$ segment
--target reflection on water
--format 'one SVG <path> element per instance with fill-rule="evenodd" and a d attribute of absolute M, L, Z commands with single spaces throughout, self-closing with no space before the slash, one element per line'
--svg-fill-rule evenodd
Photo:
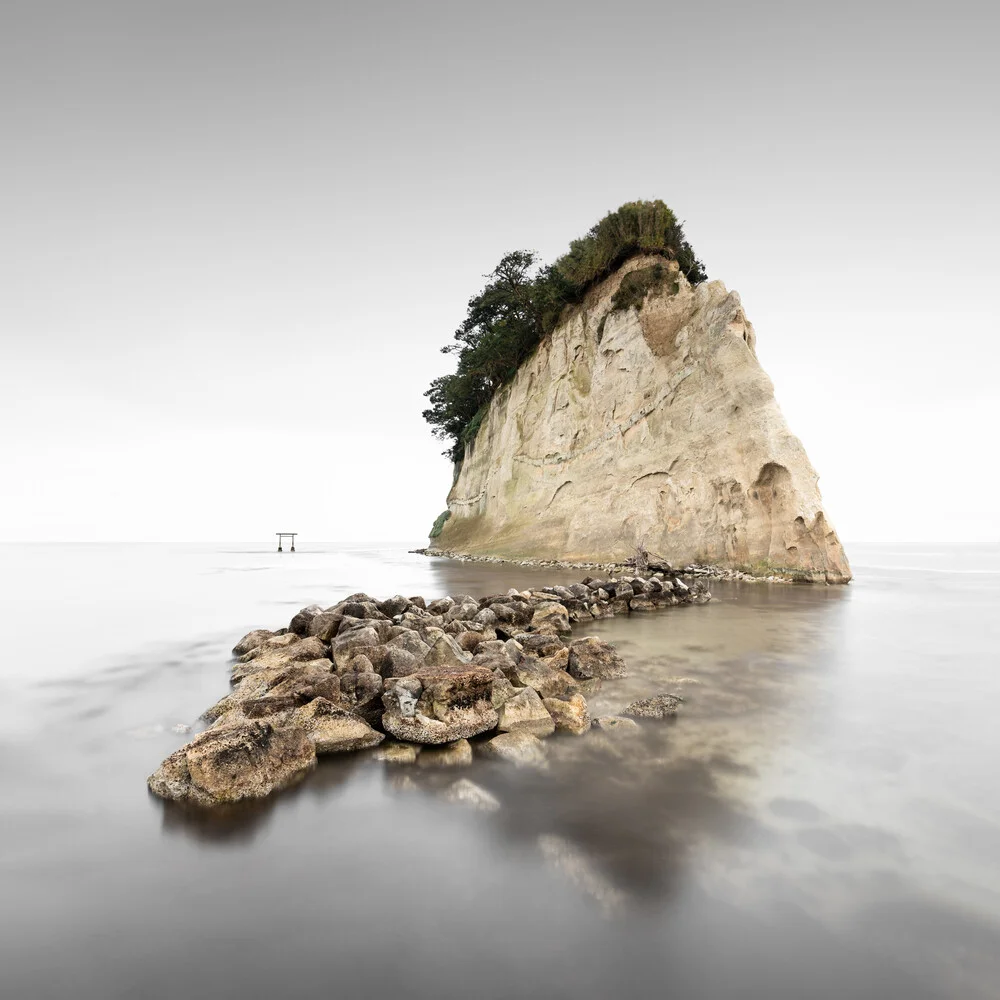
<path fill-rule="evenodd" d="M 224 691 L 228 646 L 246 627 L 278 624 L 292 605 L 333 600 L 351 591 L 484 594 L 540 582 L 570 582 L 581 574 L 423 560 L 375 548 L 266 567 L 263 552 L 182 552 L 147 567 L 115 552 L 104 605 L 91 593 L 75 621 L 78 656 L 37 644 L 43 621 L 23 628 L 18 662 L 36 664 L 31 675 L 8 664 L 0 676 L 18 719 L 0 741 L 4 785 L 0 912 L 9 931 L 0 942 L 3 975 L 16 997 L 236 996 L 595 997 L 615 993 L 714 998 L 987 998 L 998 992 L 1000 801 L 992 774 L 996 744 L 989 707 L 1000 683 L 994 673 L 996 575 L 863 568 L 852 588 L 713 585 L 714 603 L 577 627 L 618 644 L 631 672 L 591 698 L 592 714 L 612 714 L 636 698 L 673 691 L 686 699 L 678 719 L 643 723 L 637 735 L 598 732 L 549 739 L 547 767 L 518 769 L 480 758 L 464 769 L 385 764 L 364 756 L 325 759 L 305 781 L 270 800 L 207 813 L 153 800 L 144 789 L 144 776 L 187 736 L 172 727 L 189 724 Z M 480 811 L 450 794 L 460 779 L 501 803 L 496 811 Z M 117 579 L 126 563 L 141 591 L 123 618 Z M 163 617 L 180 638 L 171 642 L 156 630 Z"/>

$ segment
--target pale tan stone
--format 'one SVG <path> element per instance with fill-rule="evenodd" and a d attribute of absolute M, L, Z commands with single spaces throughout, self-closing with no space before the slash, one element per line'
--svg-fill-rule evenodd
<path fill-rule="evenodd" d="M 755 334 L 738 297 L 717 280 L 693 287 L 675 273 L 676 294 L 666 284 L 649 295 L 642 308 L 611 312 L 611 301 L 624 273 L 657 261 L 637 257 L 593 290 L 538 347 L 510 384 L 495 395 L 447 501 L 451 514 L 433 548 L 514 558 L 614 561 L 633 555 L 637 544 L 678 566 L 695 562 L 767 573 L 784 572 L 808 579 L 847 582 L 851 574 L 847 558 L 825 512 L 814 471 L 799 440 L 789 431 L 755 353 Z"/>

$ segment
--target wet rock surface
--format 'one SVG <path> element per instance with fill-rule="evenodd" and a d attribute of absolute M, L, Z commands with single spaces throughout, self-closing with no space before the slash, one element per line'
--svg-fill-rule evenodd
<path fill-rule="evenodd" d="M 635 701 L 622 710 L 622 715 L 637 718 L 660 719 L 676 715 L 683 702 L 683 697 L 671 694 L 659 694 L 652 697 Z"/>
<path fill-rule="evenodd" d="M 468 766 L 476 755 L 521 766 L 544 767 L 548 755 L 541 740 L 552 735 L 583 736 L 595 729 L 607 735 L 638 732 L 637 719 L 662 719 L 676 714 L 683 699 L 671 694 L 656 694 L 629 704 L 619 716 L 603 716 L 592 722 L 588 701 L 602 683 L 628 676 L 625 661 L 611 644 L 595 636 L 571 637 L 571 628 L 596 619 L 711 600 L 703 582 L 686 583 L 668 571 L 586 580 L 576 584 L 477 597 L 461 594 L 429 600 L 397 595 L 381 601 L 359 592 L 332 606 L 310 605 L 295 613 L 286 629 L 253 629 L 233 648 L 232 691 L 204 713 L 210 727 L 168 757 L 147 782 L 151 792 L 163 798 L 204 806 L 262 798 L 297 781 L 315 766 L 317 755 L 365 751 L 386 764 L 414 764 L 429 769 Z M 448 795 L 486 810 L 494 807 L 468 783 L 455 782 Z"/>

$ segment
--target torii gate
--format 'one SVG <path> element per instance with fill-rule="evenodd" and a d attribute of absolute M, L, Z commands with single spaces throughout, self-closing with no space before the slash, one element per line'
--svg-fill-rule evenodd
<path fill-rule="evenodd" d="M 290 549 L 291 552 L 295 552 L 295 538 L 297 533 L 276 533 L 279 540 L 277 552 L 283 552 L 282 543 L 283 539 L 288 538 L 291 540 Z"/>

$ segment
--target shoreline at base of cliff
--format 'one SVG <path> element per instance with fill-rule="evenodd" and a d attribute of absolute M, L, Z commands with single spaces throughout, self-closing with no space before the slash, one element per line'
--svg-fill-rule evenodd
<path fill-rule="evenodd" d="M 654 571 L 659 570 L 690 576 L 729 582 L 797 584 L 802 583 L 827 583 L 826 579 L 820 579 L 805 572 L 793 573 L 786 570 L 757 574 L 738 569 L 711 565 L 692 564 L 681 567 L 674 567 L 667 563 L 652 561 L 647 568 Z M 451 559 L 462 562 L 474 562 L 558 569 L 595 569 L 610 573 L 637 572 L 635 565 L 627 562 L 605 562 L 515 558 L 465 553 L 453 550 L 441 550 L 430 548 L 408 550 L 413 554 Z"/>

